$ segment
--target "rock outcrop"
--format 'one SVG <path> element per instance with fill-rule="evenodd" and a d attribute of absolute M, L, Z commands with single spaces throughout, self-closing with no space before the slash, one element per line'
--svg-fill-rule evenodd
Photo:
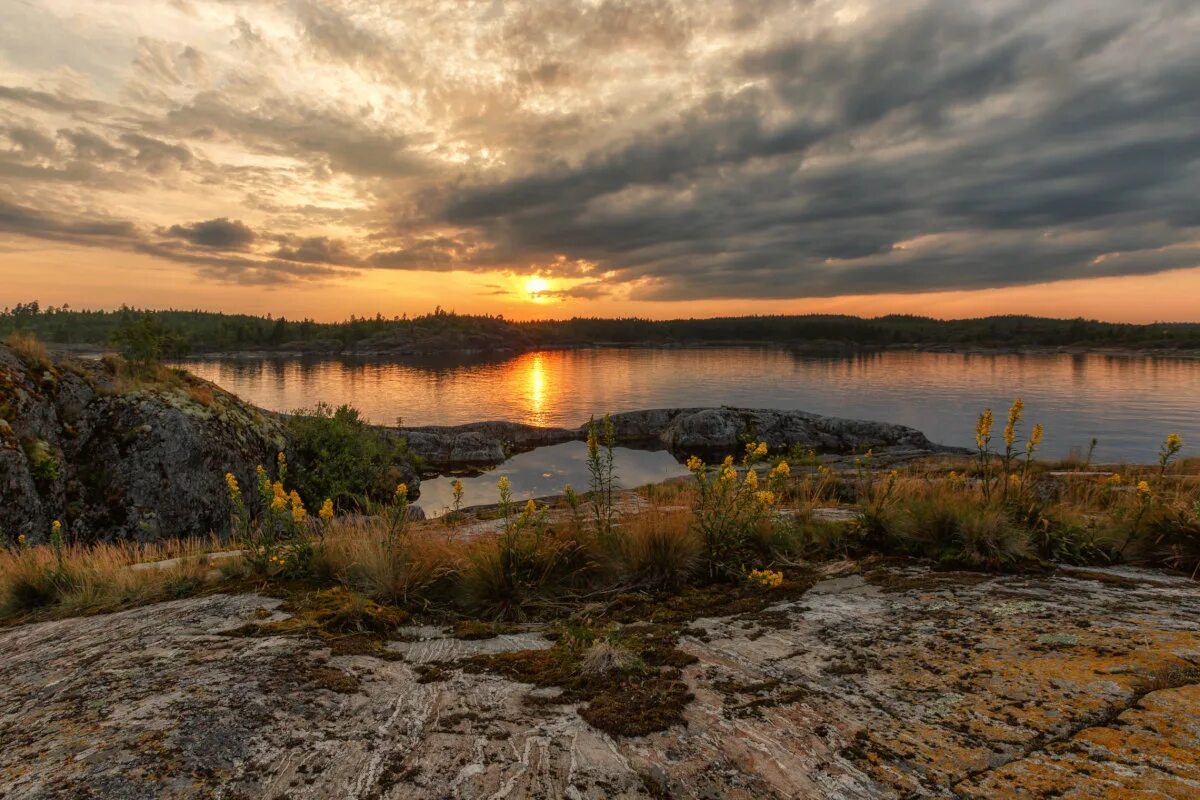
<path fill-rule="evenodd" d="M 455 426 L 404 427 L 395 430 L 406 439 L 409 450 L 420 457 L 429 469 L 436 471 L 451 470 L 500 464 L 515 453 L 523 452 L 539 447 L 561 443 L 579 438 L 579 432 L 567 429 L 540 427 L 502 421 L 488 421 Z"/>
<path fill-rule="evenodd" d="M 785 451 L 792 447 L 814 450 L 819 453 L 837 453 L 864 452 L 868 449 L 921 451 L 925 453 L 950 450 L 931 443 L 921 432 L 909 427 L 887 423 L 823 416 L 802 411 L 721 407 L 717 408 L 661 409 L 616 414 L 611 417 L 617 439 L 624 443 L 655 442 L 678 454 L 736 454 L 750 441 L 765 442 L 773 452 Z"/>
<path fill-rule="evenodd" d="M 203 535 L 226 528 L 229 517 L 223 474 L 231 471 L 245 487 L 253 486 L 256 465 L 272 463 L 275 453 L 287 444 L 281 419 L 244 403 L 214 385 L 185 374 L 170 372 L 168 381 L 125 385 L 106 362 L 65 359 L 48 361 L 23 356 L 0 345 L 0 540 L 24 534 L 31 543 L 45 540 L 53 520 L 63 520 L 68 540 L 123 539 L 151 540 L 167 536 Z"/>
<path fill-rule="evenodd" d="M 822 453 L 862 453 L 869 449 L 891 457 L 960 451 L 930 442 L 920 431 L 901 425 L 823 416 L 800 411 L 721 407 L 715 408 L 659 409 L 620 413 L 611 416 L 617 443 L 623 446 L 665 448 L 681 459 L 690 455 L 717 456 L 740 453 L 747 441 L 765 441 L 773 453 L 783 452 L 794 446 Z M 515 423 L 493 421 L 454 426 L 402 427 L 397 431 L 408 439 L 409 448 L 436 471 L 497 465 L 516 453 L 551 444 L 587 438 L 587 424 L 574 429 L 537 427 Z"/>
<path fill-rule="evenodd" d="M 209 595 L 109 615 L 27 625 L 0 631 L 0 742 L 0 794 L 7 798 L 258 798 L 392 800 L 427 798 L 798 798 L 824 799 L 1069 797 L 1194 798 L 1200 777 L 1200 586 L 1185 579 L 1134 570 L 1079 571 L 1037 576 L 994 576 L 843 563 L 825 567 L 826 577 L 803 596 L 756 613 L 696 620 L 679 645 L 698 660 L 682 673 L 695 698 L 684 712 L 687 725 L 642 737 L 611 739 L 543 689 L 453 666 L 473 653 L 548 647 L 536 628 L 481 641 L 457 641 L 435 628 L 415 628 L 375 656 L 330 650 L 330 643 L 297 636 L 230 636 L 222 633 L 283 618 L 278 600 L 254 595 Z M 442 665 L 433 679 L 422 669 Z"/>

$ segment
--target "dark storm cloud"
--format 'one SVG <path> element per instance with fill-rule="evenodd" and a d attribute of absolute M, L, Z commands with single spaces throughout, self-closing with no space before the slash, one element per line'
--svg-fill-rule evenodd
<path fill-rule="evenodd" d="M 1177 4 L 1071 20 L 1075 29 L 1050 27 L 1030 15 L 1044 4 L 1024 3 L 1004 10 L 950 1 L 900 5 L 902 11 L 847 43 L 825 36 L 780 43 L 740 57 L 739 66 L 756 85 L 733 100 L 709 100 L 613 149 L 500 182 L 460 189 L 444 203 L 446 220 L 477 227 L 534 257 L 555 252 L 592 260 L 622 279 L 643 279 L 646 298 L 775 297 L 987 287 L 1067 278 L 1145 273 L 1200 264 L 1195 248 L 1174 246 L 1199 240 L 1193 190 L 1200 173 L 1200 54 L 1198 9 Z M 1173 55 L 1134 63 L 1124 54 L 1146 46 L 1146 22 L 1154 10 L 1177 14 L 1160 31 Z M 991 112 L 992 103 L 1012 106 L 1012 115 Z"/>
<path fill-rule="evenodd" d="M 81 243 L 88 243 L 94 239 L 117 240 L 130 238 L 135 235 L 136 228 L 131 222 L 98 218 L 78 219 L 52 214 L 10 202 L 0 196 L 0 232 L 11 233 L 52 240 Z"/>
<path fill-rule="evenodd" d="M 226 217 L 184 225 L 176 224 L 166 229 L 166 235 L 187 241 L 196 246 L 222 250 L 236 250 L 245 248 L 254 242 L 257 236 L 253 230 L 239 220 L 231 220 Z"/>
<path fill-rule="evenodd" d="M 345 242 L 327 237 L 287 237 L 273 255 L 278 258 L 291 261 L 319 264 L 344 265 L 356 264 L 359 260 L 350 250 Z"/>

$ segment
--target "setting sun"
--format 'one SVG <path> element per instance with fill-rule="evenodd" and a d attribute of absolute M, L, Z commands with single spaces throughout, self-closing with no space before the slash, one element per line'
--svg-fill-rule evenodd
<path fill-rule="evenodd" d="M 536 275 L 529 278 L 525 283 L 525 291 L 530 301 L 535 302 L 544 302 L 547 298 L 542 295 L 549 289 L 549 282 L 545 279 Z"/>

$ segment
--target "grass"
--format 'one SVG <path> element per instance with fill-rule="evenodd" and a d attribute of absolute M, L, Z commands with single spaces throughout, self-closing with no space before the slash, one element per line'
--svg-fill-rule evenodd
<path fill-rule="evenodd" d="M 49 546 L 16 547 L 0 550 L 0 616 L 18 619 L 41 611 L 58 617 L 103 612 L 160 600 L 182 597 L 200 590 L 206 583 L 212 567 L 208 562 L 208 553 L 215 549 L 216 540 L 188 539 L 143 546 L 132 543 L 104 543 L 91 546 L 65 546 L 58 550 Z M 169 559 L 173 562 L 161 567 L 152 565 Z M 147 565 L 133 570 L 133 565 Z"/>
<path fill-rule="evenodd" d="M 47 349 L 34 335 L 19 331 L 13 331 L 4 338 L 3 344 L 9 347 L 29 368 L 47 371 L 52 368 L 53 362 Z"/>
<path fill-rule="evenodd" d="M 709 584 L 703 535 L 696 526 L 695 488 L 678 483 L 641 491 L 643 510 L 622 515 L 608 535 L 600 536 L 564 510 L 513 515 L 505 533 L 465 538 L 436 521 L 415 523 L 400 536 L 380 519 L 338 518 L 318 537 L 305 538 L 303 566 L 283 573 L 256 573 L 239 557 L 205 565 L 204 554 L 227 547 L 214 539 L 168 540 L 155 545 L 99 544 L 89 547 L 12 546 L 0 552 L 0 615 L 9 618 L 93 613 L 205 590 L 208 580 L 228 583 L 255 579 L 283 584 L 298 580 L 326 587 L 339 587 L 378 603 L 418 612 L 432 610 L 496 622 L 556 618 L 584 603 L 628 593 L 677 594 Z M 1126 563 L 1163 567 L 1194 576 L 1200 569 L 1200 460 L 1181 461 L 1166 468 L 1124 466 L 1100 469 L 1098 475 L 1050 477 L 1046 465 L 1033 464 L 1028 490 L 1002 501 L 995 494 L 987 500 L 970 464 L 940 459 L 912 466 L 897 476 L 882 472 L 851 476 L 797 470 L 782 493 L 789 513 L 754 517 L 752 529 L 739 531 L 737 560 L 720 577 L 728 585 L 729 575 L 816 560 L 859 556 L 874 552 L 920 558 L 951 567 L 984 570 L 1044 569 L 1048 562 L 1093 566 Z M 836 504 L 861 516 L 850 522 L 824 522 L 812 513 L 817 504 Z M 179 558 L 167 569 L 128 569 L 132 564 Z M 850 499 L 839 501 L 826 490 L 837 482 Z M 1150 487 L 1145 498 L 1136 488 L 1142 480 Z"/>

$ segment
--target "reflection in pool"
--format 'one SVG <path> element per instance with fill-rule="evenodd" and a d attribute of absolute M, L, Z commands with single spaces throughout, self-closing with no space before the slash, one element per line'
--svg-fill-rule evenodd
<path fill-rule="evenodd" d="M 587 448 L 583 442 L 570 442 L 541 448 L 517 455 L 495 469 L 478 476 L 461 478 L 464 486 L 463 507 L 495 503 L 498 499 L 497 482 L 501 476 L 509 477 L 514 498 L 521 500 L 559 494 L 567 483 L 582 492 L 588 487 Z M 646 451 L 618 447 L 614 451 L 615 472 L 620 486 L 630 488 L 687 474 L 686 468 L 665 451 Z M 438 516 L 446 512 L 452 504 L 451 476 L 422 481 L 418 503 L 428 516 Z"/>

